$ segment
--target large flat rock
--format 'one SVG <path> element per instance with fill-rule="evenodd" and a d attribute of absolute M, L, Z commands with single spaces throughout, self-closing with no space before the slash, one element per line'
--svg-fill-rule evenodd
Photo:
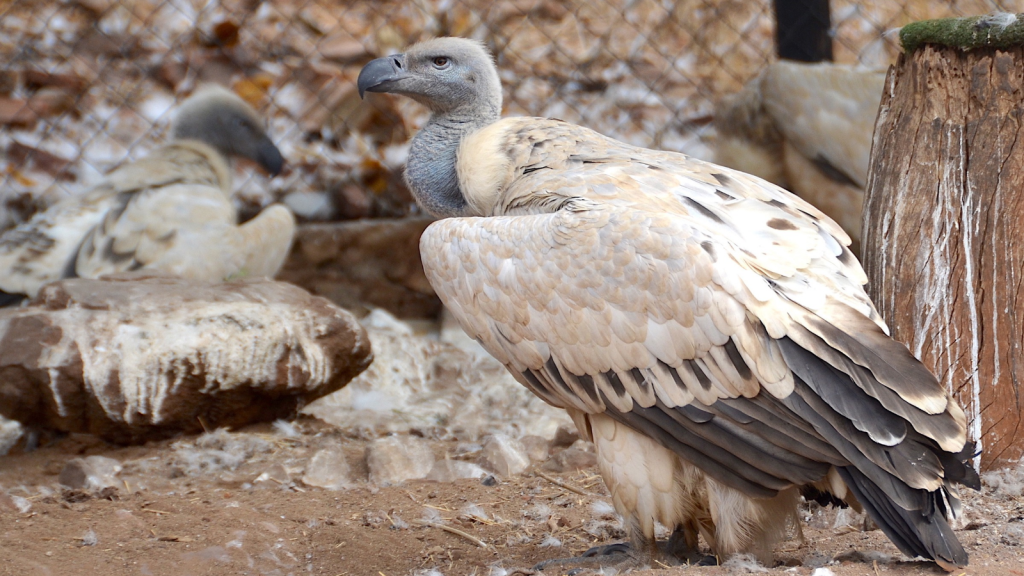
<path fill-rule="evenodd" d="M 255 280 L 210 284 L 160 276 L 131 274 L 98 280 L 72 279 L 47 285 L 28 307 L 0 310 L 0 415 L 37 427 L 76 432 L 91 432 L 113 442 L 127 443 L 220 426 L 233 426 L 288 416 L 307 403 L 341 388 L 372 362 L 371 346 L 365 331 L 350 313 L 297 287 L 282 282 Z"/>

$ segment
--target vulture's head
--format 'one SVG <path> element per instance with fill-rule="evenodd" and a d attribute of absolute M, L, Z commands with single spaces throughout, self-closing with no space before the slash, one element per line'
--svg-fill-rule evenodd
<path fill-rule="evenodd" d="M 271 174 L 276 175 L 281 172 L 284 160 L 280 152 L 267 135 L 259 118 L 253 108 L 231 91 L 217 85 L 209 85 L 198 90 L 180 106 L 172 126 L 172 138 L 177 139 L 191 139 L 201 141 L 213 147 L 226 156 L 239 156 L 255 161 Z"/>
<path fill-rule="evenodd" d="M 429 40 L 415 44 L 405 52 L 373 60 L 362 69 L 357 81 L 360 97 L 366 92 L 384 92 L 406 95 L 429 107 L 436 115 L 464 111 L 472 113 L 482 111 L 492 114 L 500 113 L 502 95 L 500 81 L 492 55 L 479 41 L 448 37 Z"/>

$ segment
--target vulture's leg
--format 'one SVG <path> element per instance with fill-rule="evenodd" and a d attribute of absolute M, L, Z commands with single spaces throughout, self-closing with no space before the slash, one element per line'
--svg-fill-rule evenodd
<path fill-rule="evenodd" d="M 695 526 L 689 523 L 676 528 L 669 540 L 658 542 L 644 534 L 638 523 L 634 519 L 631 523 L 631 542 L 618 543 L 591 548 L 578 557 L 549 560 L 535 566 L 535 570 L 547 570 L 552 568 L 559 570 L 613 568 L 619 571 L 649 567 L 691 565 L 717 565 L 716 557 L 701 555 L 697 547 L 697 531 Z"/>

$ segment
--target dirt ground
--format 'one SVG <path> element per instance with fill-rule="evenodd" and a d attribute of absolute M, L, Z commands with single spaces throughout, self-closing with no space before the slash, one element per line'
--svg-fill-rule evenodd
<path fill-rule="evenodd" d="M 111 446 L 87 436 L 74 435 L 53 441 L 34 451 L 0 457 L 0 574 L 18 576 L 135 575 L 364 575 L 369 576 L 504 575 L 546 559 L 575 555 L 590 547 L 623 539 L 620 521 L 610 511 L 607 495 L 595 468 L 552 474 L 534 468 L 517 477 L 449 482 L 411 481 L 396 487 L 376 487 L 366 481 L 365 441 L 306 416 L 287 435 L 267 424 L 229 434 L 232 439 L 248 446 L 241 463 L 219 463 L 200 450 L 200 438 L 192 437 L 132 447 Z M 907 560 L 877 530 L 864 532 L 861 519 L 812 504 L 803 508 L 805 544 L 794 539 L 778 547 L 778 565 L 769 569 L 753 564 L 681 568 L 637 573 L 711 575 L 759 572 L 821 576 L 943 574 L 935 565 Z M 964 575 L 1023 575 L 1024 503 L 1019 496 L 965 494 L 966 518 L 958 534 L 972 556 Z M 324 446 L 342 446 L 356 481 L 351 488 L 336 491 L 306 486 L 298 478 L 312 451 Z M 122 463 L 116 487 L 90 491 L 62 489 L 56 478 L 70 458 L 103 455 Z M 465 452 L 456 440 L 428 439 L 437 458 Z"/>

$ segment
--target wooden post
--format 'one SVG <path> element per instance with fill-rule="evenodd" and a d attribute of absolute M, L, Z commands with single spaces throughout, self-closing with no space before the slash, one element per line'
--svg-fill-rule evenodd
<path fill-rule="evenodd" d="M 896 339 L 906 344 L 953 392 L 967 413 L 969 438 L 981 440 L 980 466 L 989 468 L 1018 460 L 1024 452 L 1024 155 L 1024 16 L 1003 15 L 913 23 L 900 31 L 904 49 L 887 78 L 876 125 L 864 207 L 863 260 L 869 280 L 869 292 Z"/>
<path fill-rule="evenodd" d="M 776 24 L 776 46 L 778 58 L 808 62 L 831 61 L 833 57 L 829 4 L 829 0 L 773 0 Z"/>

